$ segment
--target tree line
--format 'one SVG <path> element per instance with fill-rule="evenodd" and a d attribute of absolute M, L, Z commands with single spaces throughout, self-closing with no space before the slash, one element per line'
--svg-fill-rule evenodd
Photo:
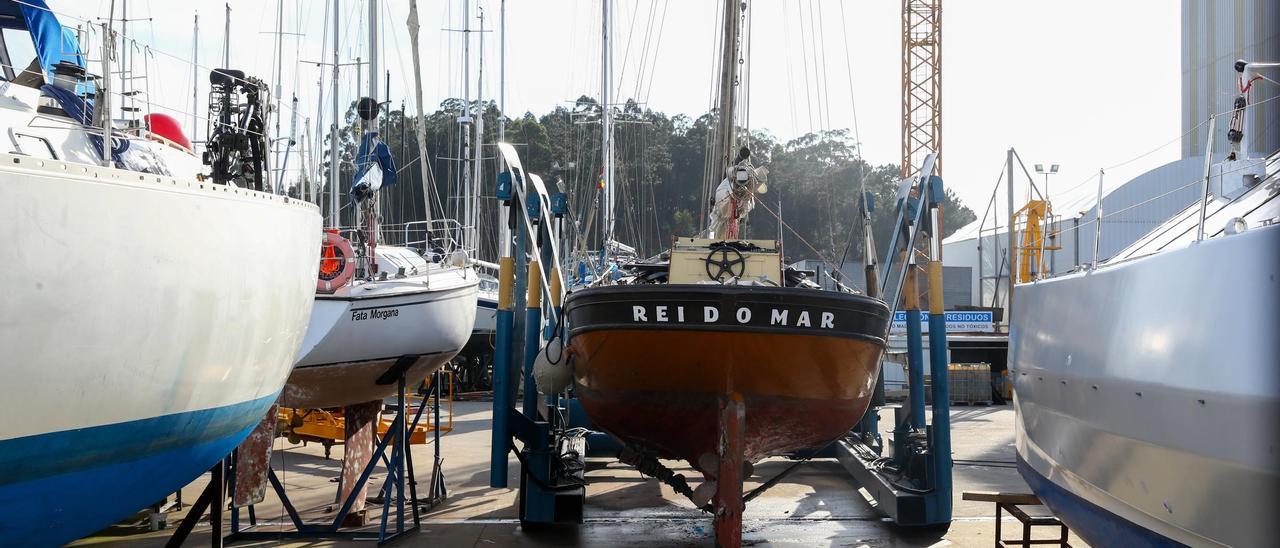
<path fill-rule="evenodd" d="M 751 149 L 754 165 L 769 167 L 768 192 L 762 195 L 746 226 L 746 239 L 782 239 L 787 261 L 816 258 L 839 262 L 842 255 L 856 261 L 860 256 L 858 201 L 863 184 L 873 199 L 872 227 L 878 247 L 886 245 L 892 225 L 900 168 L 892 164 L 874 166 L 861 159 L 847 130 L 820 131 L 783 142 L 763 129 L 738 138 Z M 615 140 L 616 238 L 649 257 L 667 248 L 674 237 L 694 235 L 705 227 L 708 140 L 714 131 L 716 114 L 669 116 L 631 102 L 615 109 Z M 601 179 L 601 109 L 595 100 L 586 96 L 539 116 L 529 112 L 505 120 L 505 140 L 515 146 L 527 172 L 540 174 L 548 185 L 568 193 L 571 209 L 566 226 L 575 239 L 581 234 L 586 249 L 599 249 L 599 206 Z M 458 118 L 466 103 L 450 98 L 424 117 L 433 218 L 457 218 L 461 203 L 458 179 L 465 166 L 458 161 L 463 155 Z M 382 116 L 381 135 L 395 158 L 399 183 L 382 193 L 382 222 L 392 225 L 424 218 L 423 188 L 418 159 L 416 116 L 394 106 Z M 496 147 L 501 113 L 493 101 L 471 105 L 484 116 L 484 145 L 479 149 L 484 167 L 481 184 L 480 257 L 493 258 L 496 245 L 497 207 L 494 190 L 498 165 Z M 344 226 L 352 225 L 352 209 L 347 196 L 358 139 L 356 117 L 353 103 L 340 134 L 340 203 Z M 977 218 L 948 188 L 943 210 L 944 237 Z M 328 155 L 321 157 L 321 185 L 328 184 Z"/>

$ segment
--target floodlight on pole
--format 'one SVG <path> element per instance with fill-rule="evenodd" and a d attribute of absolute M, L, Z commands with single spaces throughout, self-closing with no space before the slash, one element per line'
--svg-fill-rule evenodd
<path fill-rule="evenodd" d="M 1047 201 L 1049 198 L 1049 192 L 1048 183 L 1049 175 L 1056 174 L 1059 170 L 1059 164 L 1051 164 L 1048 170 L 1045 169 L 1043 164 L 1036 164 L 1034 166 L 1036 173 L 1044 175 L 1045 181 L 1044 197 Z"/>

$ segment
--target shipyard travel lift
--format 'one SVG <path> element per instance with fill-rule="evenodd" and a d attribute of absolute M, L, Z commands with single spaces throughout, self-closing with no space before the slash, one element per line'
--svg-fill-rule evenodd
<path fill-rule="evenodd" d="M 518 513 L 522 526 L 582 523 L 585 498 L 584 460 L 589 439 L 593 450 L 611 441 L 607 436 L 580 427 L 580 409 L 571 398 L 539 395 L 535 363 L 540 360 L 556 363 L 563 345 L 561 311 L 564 283 L 558 268 L 561 223 L 568 206 L 562 193 L 548 193 L 538 176 L 524 172 L 514 148 L 504 143 L 498 147 L 506 167 L 498 179 L 497 196 L 503 205 L 495 362 L 490 486 L 508 488 L 508 453 L 513 451 L 520 463 Z M 796 458 L 837 458 L 871 497 L 874 506 L 902 527 L 942 527 L 951 523 L 951 458 L 945 322 L 942 299 L 941 209 L 944 193 L 941 177 L 933 175 L 936 156 L 928 155 L 919 173 L 903 182 L 899 190 L 895 228 L 882 269 L 873 252 L 865 258 L 868 292 L 895 304 L 900 298 L 907 315 L 910 386 L 909 404 L 902 406 L 885 406 L 883 377 L 878 378 L 871 409 L 853 432 L 820 451 Z M 932 423 L 926 422 L 923 341 L 916 271 L 923 263 L 930 287 L 928 312 L 933 411 Z M 878 431 L 878 411 L 893 409 L 895 417 L 892 439 L 886 443 Z M 869 230 L 871 203 L 863 199 L 864 249 L 876 249 Z M 517 407 L 517 386 L 523 386 L 523 396 Z M 916 249 L 925 240 L 927 235 L 927 252 Z M 615 444 L 606 451 L 617 457 Z"/>
<path fill-rule="evenodd" d="M 564 420 L 566 400 L 557 395 L 540 397 L 534 377 L 535 361 L 542 357 L 558 364 L 563 343 L 560 333 L 564 283 L 559 270 L 560 256 L 558 249 L 564 215 L 569 207 L 564 193 L 549 194 L 539 177 L 525 172 L 512 145 L 500 142 L 498 148 L 506 168 L 499 176 L 495 191 L 504 211 L 500 232 L 499 287 L 493 379 L 493 406 L 490 486 L 497 488 L 508 488 L 508 452 L 514 452 L 520 462 L 519 515 L 522 526 L 582 522 L 585 498 L 584 463 L 586 438 L 567 434 L 571 431 Z M 522 386 L 523 398 L 516 407 L 517 386 Z M 523 447 L 516 448 L 514 441 L 519 440 Z"/>
<path fill-rule="evenodd" d="M 902 181 L 897 197 L 895 224 L 882 271 L 870 252 L 864 258 L 866 287 L 897 310 L 905 310 L 908 350 L 908 398 L 904 405 L 885 405 L 884 374 L 878 376 L 871 407 L 852 435 L 833 443 L 834 455 L 864 490 L 876 509 L 903 527 L 946 527 L 952 520 L 952 469 L 948 382 L 948 363 L 942 283 L 942 232 L 941 205 L 946 196 L 941 178 L 933 174 L 936 156 L 929 154 L 917 175 Z M 931 398 L 925 393 L 922 323 L 917 275 L 920 263 L 924 265 L 928 283 L 928 325 Z M 869 196 L 863 195 L 864 249 L 876 249 L 871 237 Z M 879 411 L 893 411 L 892 439 L 886 442 L 879 432 Z M 932 423 L 926 421 L 925 403 L 932 401 Z M 927 245 L 918 245 L 922 233 L 927 239 Z"/>

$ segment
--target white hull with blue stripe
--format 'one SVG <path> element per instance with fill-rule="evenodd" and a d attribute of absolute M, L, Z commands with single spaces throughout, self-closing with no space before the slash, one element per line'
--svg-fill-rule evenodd
<path fill-rule="evenodd" d="M 314 206 L 287 198 L 208 183 L 0 153 L 0 232 L 6 236 L 0 255 L 0 349 L 0 545 L 40 546 L 61 544 L 98 530 L 164 497 L 191 480 L 229 453 L 261 418 L 281 390 L 303 336 L 312 305 L 319 250 L 320 219 Z"/>
<path fill-rule="evenodd" d="M 0 236 L 0 469 L 0 546 L 57 546 L 87 535 L 158 501 L 188 483 L 232 451 L 261 419 L 280 393 L 307 327 L 319 263 L 320 218 L 314 205 L 243 187 L 262 185 L 251 169 L 236 173 L 237 184 L 215 184 L 175 119 L 142 107 L 129 121 L 92 116 L 95 109 L 110 113 L 107 86 L 89 95 L 85 62 L 71 30 L 63 28 L 41 0 L 0 1 L 0 22 L 6 31 L 0 49 Z M 103 140 L 110 143 L 108 159 L 103 160 Z"/>

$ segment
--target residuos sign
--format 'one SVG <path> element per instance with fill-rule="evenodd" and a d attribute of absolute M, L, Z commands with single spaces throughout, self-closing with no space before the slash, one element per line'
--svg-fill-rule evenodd
<path fill-rule="evenodd" d="M 946 311 L 945 316 L 946 329 L 947 333 L 958 332 L 995 332 L 993 311 Z M 906 311 L 897 311 L 894 315 L 891 330 L 892 334 L 901 334 L 906 332 Z M 922 332 L 928 333 L 928 311 L 922 311 L 920 315 L 922 327 Z"/>

